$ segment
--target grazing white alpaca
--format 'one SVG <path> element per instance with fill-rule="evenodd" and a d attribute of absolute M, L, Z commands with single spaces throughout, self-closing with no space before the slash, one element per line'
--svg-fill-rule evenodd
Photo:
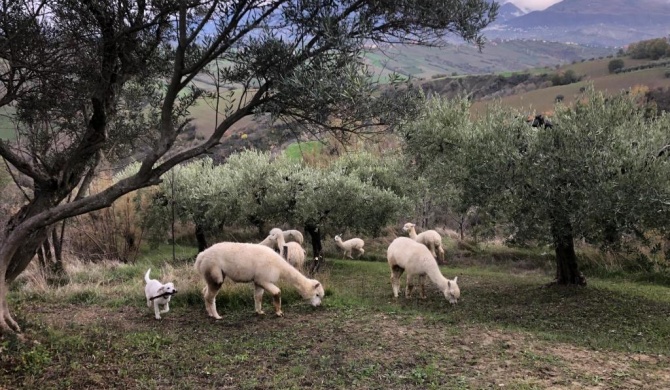
<path fill-rule="evenodd" d="M 300 271 L 304 273 L 304 265 L 306 252 L 298 242 L 285 242 L 284 234 L 282 233 L 280 229 L 272 229 L 268 238 L 279 250 L 280 254 L 283 258 L 283 252 L 285 245 L 287 248 L 286 261 Z"/>
<path fill-rule="evenodd" d="M 222 318 L 216 310 L 215 298 L 226 277 L 237 283 L 253 282 L 255 287 L 254 299 L 256 314 L 265 314 L 262 309 L 262 299 L 264 291 L 268 291 L 273 297 L 273 304 L 277 316 L 283 316 L 281 309 L 281 291 L 276 285 L 279 279 L 285 280 L 296 288 L 303 298 L 309 300 L 312 306 L 319 306 L 324 295 L 324 288 L 319 281 L 307 278 L 289 264 L 278 254 L 268 247 L 256 244 L 228 242 L 224 242 L 213 245 L 199 254 L 196 259 L 195 268 L 203 277 L 207 285 L 203 290 L 207 314 L 216 319 Z"/>
<path fill-rule="evenodd" d="M 442 246 L 442 239 L 439 233 L 434 230 L 428 230 L 421 233 L 417 235 L 415 228 L 415 224 L 408 222 L 403 227 L 403 231 L 408 232 L 410 238 L 426 246 L 430 251 L 434 258 L 438 259 L 439 261 L 444 262 L 444 250 Z M 439 253 L 439 257 L 435 252 Z"/>
<path fill-rule="evenodd" d="M 283 231 L 284 240 L 287 242 L 294 241 L 302 245 L 304 241 L 303 236 L 301 232 L 297 230 L 287 230 Z"/>
<path fill-rule="evenodd" d="M 365 250 L 363 249 L 364 243 L 363 239 L 357 238 L 353 238 L 343 242 L 340 236 L 336 235 L 334 238 L 336 245 L 344 251 L 343 258 L 346 257 L 353 259 L 352 254 L 353 251 L 356 251 L 358 254 L 357 258 L 359 258 L 364 254 Z"/>
<path fill-rule="evenodd" d="M 407 273 L 407 278 L 405 296 L 410 298 L 413 288 L 411 277 L 418 276 L 421 289 L 421 297 L 425 299 L 425 277 L 427 276 L 443 293 L 446 299 L 452 304 L 456 304 L 460 296 L 460 290 L 457 284 L 457 276 L 452 280 L 447 279 L 442 275 L 434 258 L 426 246 L 406 237 L 397 237 L 389 246 L 387 252 L 387 259 L 392 272 L 391 280 L 394 297 L 397 298 L 400 290 L 400 277 L 404 271 Z"/>

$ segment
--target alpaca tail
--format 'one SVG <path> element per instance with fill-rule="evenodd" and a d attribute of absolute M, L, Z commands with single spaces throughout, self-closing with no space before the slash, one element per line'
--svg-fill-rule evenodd
<path fill-rule="evenodd" d="M 194 264 L 194 268 L 199 272 L 200 272 L 200 263 L 202 262 L 203 256 L 203 252 L 200 252 L 197 256 Z"/>
<path fill-rule="evenodd" d="M 144 277 L 145 282 L 148 283 L 150 281 L 150 277 L 149 277 L 151 269 L 149 268 Z"/>

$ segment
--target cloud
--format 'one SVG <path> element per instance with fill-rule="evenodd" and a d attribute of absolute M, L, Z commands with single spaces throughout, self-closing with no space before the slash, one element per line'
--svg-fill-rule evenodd
<path fill-rule="evenodd" d="M 514 4 L 518 7 L 525 10 L 529 11 L 542 10 L 548 7 L 561 1 L 562 0 L 510 0 L 508 1 Z M 500 1 L 500 3 L 504 3 L 506 1 Z"/>

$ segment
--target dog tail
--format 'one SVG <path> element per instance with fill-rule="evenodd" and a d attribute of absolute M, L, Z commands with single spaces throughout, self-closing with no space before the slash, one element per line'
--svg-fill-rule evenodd
<path fill-rule="evenodd" d="M 148 283 L 150 281 L 150 277 L 149 277 L 151 269 L 149 268 L 144 277 L 145 282 Z"/>

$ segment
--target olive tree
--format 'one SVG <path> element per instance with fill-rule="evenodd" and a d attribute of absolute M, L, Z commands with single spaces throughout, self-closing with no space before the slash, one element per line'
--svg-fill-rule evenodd
<path fill-rule="evenodd" d="M 407 149 L 435 182 L 457 186 L 461 204 L 477 207 L 491 215 L 498 223 L 510 226 L 510 232 L 520 239 L 533 239 L 553 244 L 556 255 L 556 284 L 585 284 L 586 280 L 579 269 L 573 240 L 583 237 L 601 243 L 618 239 L 622 233 L 655 229 L 665 231 L 670 221 L 670 163 L 667 159 L 670 137 L 670 116 L 666 115 L 656 118 L 645 118 L 645 110 L 637 104 L 634 97 L 624 94 L 609 98 L 591 89 L 573 106 L 556 105 L 552 127 L 530 127 L 522 115 L 500 107 L 491 107 L 482 117 L 471 119 L 468 101 L 435 99 L 429 103 L 421 119 L 407 129 Z"/>
<path fill-rule="evenodd" d="M 483 0 L 413 0 L 409 1 L 311 0 L 120 0 L 116 1 L 40 0 L 7 0 L 0 3 L 0 94 L 0 106 L 11 108 L 16 125 L 17 142 L 0 141 L 0 155 L 14 168 L 34 181 L 32 196 L 11 219 L 0 243 L 0 330 L 4 333 L 21 332 L 7 305 L 7 285 L 26 268 L 54 222 L 109 206 L 114 200 L 131 191 L 159 183 L 162 175 L 177 164 L 212 150 L 231 127 L 246 117 L 268 113 L 314 131 L 331 131 L 339 135 L 373 129 L 376 123 L 392 126 L 415 112 L 416 91 L 406 88 L 390 89 L 391 93 L 379 93 L 368 74 L 364 73 L 362 54 L 366 44 L 438 44 L 445 33 L 452 33 L 481 44 L 480 30 L 489 24 L 498 7 Z M 193 81 L 207 71 L 215 77 L 217 85 L 238 87 L 241 93 L 217 107 L 221 115 L 209 137 L 184 148 L 176 148 L 178 137 L 191 124 L 189 110 L 205 93 Z M 102 160 L 135 154 L 141 165 L 136 174 L 119 181 L 99 193 L 88 195 L 85 188 Z M 81 194 L 69 202 L 63 202 L 74 190 Z"/>
<path fill-rule="evenodd" d="M 200 250 L 207 246 L 203 233 L 223 226 L 256 226 L 260 236 L 266 235 L 270 227 L 286 224 L 304 229 L 311 239 L 315 255 L 320 255 L 322 246 L 321 240 L 327 232 L 346 229 L 350 231 L 376 235 L 385 226 L 408 208 L 410 202 L 402 195 L 408 185 L 401 176 L 403 164 L 389 157 L 381 158 L 368 153 L 356 153 L 345 156 L 330 166 L 324 167 L 314 167 L 291 160 L 282 155 L 273 158 L 270 153 L 250 150 L 231 155 L 224 165 L 213 166 L 210 159 L 194 162 L 174 169 L 174 190 L 172 186 L 172 173 L 167 173 L 165 181 L 159 186 L 163 198 L 172 199 L 170 194 L 173 190 L 178 218 L 195 222 Z M 164 205 L 159 202 L 154 205 L 154 212 L 165 213 Z"/>

